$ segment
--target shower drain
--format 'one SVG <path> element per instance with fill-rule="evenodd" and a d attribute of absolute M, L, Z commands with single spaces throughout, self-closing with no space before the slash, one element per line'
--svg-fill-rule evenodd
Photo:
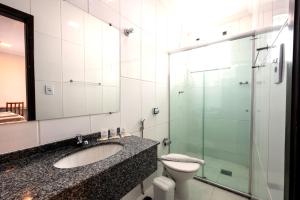
<path fill-rule="evenodd" d="M 228 176 L 232 176 L 232 171 L 224 169 L 221 169 L 220 173 Z"/>

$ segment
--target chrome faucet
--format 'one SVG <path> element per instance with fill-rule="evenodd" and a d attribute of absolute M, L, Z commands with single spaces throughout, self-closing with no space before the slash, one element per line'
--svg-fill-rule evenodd
<path fill-rule="evenodd" d="M 117 134 L 121 139 L 122 137 L 120 127 L 118 127 L 117 130 Z"/>
<path fill-rule="evenodd" d="M 76 136 L 76 140 L 78 145 L 82 145 L 83 144 L 87 145 L 88 144 L 88 140 L 83 140 L 83 136 L 79 134 L 77 135 Z"/>

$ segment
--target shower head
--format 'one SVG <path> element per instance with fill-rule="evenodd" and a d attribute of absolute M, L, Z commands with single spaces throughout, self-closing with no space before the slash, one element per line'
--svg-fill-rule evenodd
<path fill-rule="evenodd" d="M 128 28 L 130 29 L 124 29 L 124 34 L 125 36 L 129 36 L 129 34 L 133 33 L 134 29 L 132 28 Z"/>

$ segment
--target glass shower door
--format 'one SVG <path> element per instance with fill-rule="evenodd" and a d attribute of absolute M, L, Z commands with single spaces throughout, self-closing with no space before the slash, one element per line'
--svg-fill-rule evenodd
<path fill-rule="evenodd" d="M 181 153 L 206 160 L 206 165 L 196 174 L 200 177 L 219 184 L 247 193 L 249 192 L 250 140 L 251 113 L 252 55 L 252 41 L 250 37 L 227 42 L 225 42 L 170 55 L 170 137 L 172 141 L 170 151 L 176 153 Z"/>
<path fill-rule="evenodd" d="M 172 143 L 170 147 L 170 152 L 178 153 L 188 155 L 202 159 L 203 159 L 203 100 L 203 74 L 199 73 L 190 74 L 187 68 L 189 54 L 184 52 L 175 55 L 171 55 L 170 63 L 172 67 L 170 71 L 170 136 Z M 202 177 L 202 169 L 199 170 L 197 175 Z"/>

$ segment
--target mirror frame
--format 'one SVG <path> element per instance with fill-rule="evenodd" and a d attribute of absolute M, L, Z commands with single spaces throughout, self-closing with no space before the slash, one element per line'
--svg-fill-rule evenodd
<path fill-rule="evenodd" d="M 0 3 L 0 15 L 19 21 L 24 23 L 24 24 L 25 56 L 26 79 L 26 96 L 27 102 L 28 116 L 27 121 L 32 121 L 36 119 L 35 104 L 35 90 L 34 67 L 34 17 L 31 15 Z"/>

